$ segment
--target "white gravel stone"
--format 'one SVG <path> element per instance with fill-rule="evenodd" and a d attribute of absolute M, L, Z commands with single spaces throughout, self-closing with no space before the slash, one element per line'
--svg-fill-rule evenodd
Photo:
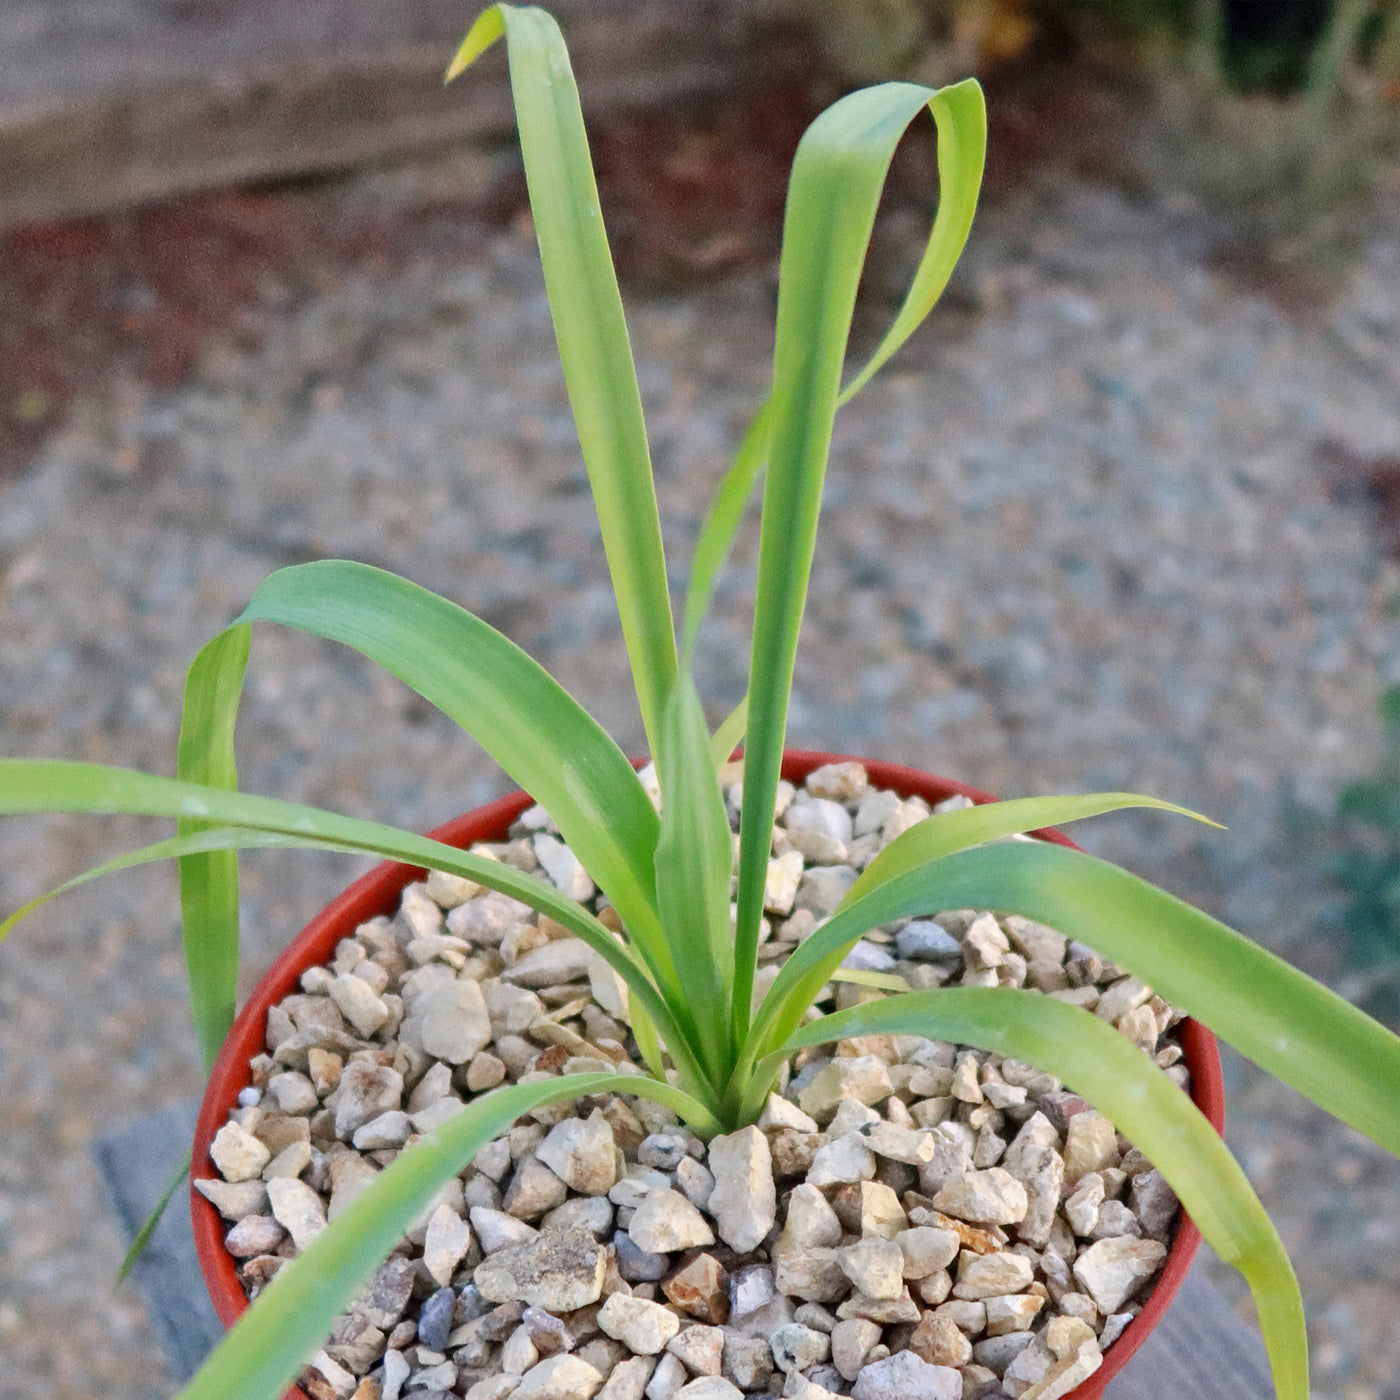
<path fill-rule="evenodd" d="M 667 1344 L 667 1351 L 679 1358 L 691 1373 L 698 1375 L 714 1376 L 720 1374 L 721 1369 L 724 1333 L 720 1326 L 695 1325 L 683 1327 Z"/>
<path fill-rule="evenodd" d="M 219 1129 L 210 1145 L 210 1157 L 227 1182 L 240 1183 L 257 1179 L 272 1157 L 269 1148 L 256 1137 L 237 1124 L 230 1122 Z"/>
<path fill-rule="evenodd" d="M 421 1020 L 422 1049 L 429 1055 L 453 1065 L 465 1064 L 487 1045 L 491 1038 L 491 1023 L 479 983 L 469 978 L 437 986 L 425 996 L 417 1010 Z"/>
<path fill-rule="evenodd" d="M 533 836 L 532 845 L 537 860 L 551 881 L 560 892 L 580 902 L 590 900 L 595 892 L 594 883 L 570 848 L 557 838 L 545 832 Z"/>
<path fill-rule="evenodd" d="M 979 1224 L 1012 1224 L 1025 1218 L 1029 1203 L 1026 1188 L 1003 1168 L 994 1167 L 972 1172 L 960 1181 L 951 1182 L 937 1193 L 933 1199 L 935 1209 L 961 1220 Z"/>
<path fill-rule="evenodd" d="M 249 1180 L 233 1183 L 217 1179 L 195 1180 L 193 1186 L 211 1202 L 225 1220 L 236 1222 L 250 1215 L 265 1213 L 269 1209 L 265 1186 L 259 1178 L 253 1178 Z"/>
<path fill-rule="evenodd" d="M 813 1186 L 825 1186 L 869 1180 L 875 1175 L 875 1156 L 859 1134 L 847 1134 L 819 1148 L 814 1155 L 811 1167 L 806 1176 L 807 1183 Z"/>
<path fill-rule="evenodd" d="M 606 1265 L 606 1251 L 588 1230 L 574 1228 L 542 1233 L 520 1245 L 509 1246 L 489 1255 L 476 1269 L 472 1279 L 482 1296 L 495 1302 L 520 1301 L 558 1315 L 597 1301 L 601 1294 Z"/>
<path fill-rule="evenodd" d="M 346 1065 L 340 1077 L 335 1115 L 335 1131 L 338 1138 L 349 1140 L 360 1127 L 384 1113 L 400 1108 L 404 1085 L 402 1075 L 396 1070 L 374 1063 L 358 1061 Z"/>
<path fill-rule="evenodd" d="M 338 975 L 330 985 L 329 994 L 347 1020 L 361 1037 L 368 1038 L 380 1029 L 389 1018 L 388 1006 L 365 981 L 351 973 Z"/>
<path fill-rule="evenodd" d="M 538 1158 L 573 1190 L 590 1195 L 605 1195 L 617 1180 L 617 1150 L 612 1128 L 600 1112 L 595 1112 L 587 1120 L 571 1117 L 554 1125 L 536 1151 Z"/>
<path fill-rule="evenodd" d="M 743 1400 L 743 1392 L 730 1381 L 723 1377 L 715 1376 L 698 1377 L 683 1386 L 675 1393 L 674 1400 Z"/>
<path fill-rule="evenodd" d="M 694 1205 L 678 1192 L 668 1188 L 659 1188 L 649 1192 L 639 1206 L 627 1228 L 632 1239 L 639 1248 L 649 1253 L 667 1253 L 715 1244 L 715 1236 L 707 1220 Z"/>
<path fill-rule="evenodd" d="M 1161 1267 L 1167 1252 L 1165 1245 L 1155 1240 L 1124 1236 L 1100 1240 L 1079 1254 L 1073 1265 L 1074 1277 L 1105 1315 L 1116 1313 L 1127 1300 Z"/>
<path fill-rule="evenodd" d="M 816 1120 L 789 1100 L 776 1094 L 770 1094 L 765 1106 L 758 1119 L 758 1126 L 762 1128 L 771 1126 L 791 1128 L 803 1132 L 815 1132 L 819 1130 Z"/>
<path fill-rule="evenodd" d="M 708 1164 L 715 1183 L 708 1207 L 720 1238 L 733 1249 L 745 1253 L 755 1248 L 773 1227 L 776 1217 L 776 1191 L 773 1178 L 771 1153 L 767 1139 L 756 1126 L 748 1126 L 734 1133 L 716 1136 L 709 1145 Z"/>
<path fill-rule="evenodd" d="M 903 1256 L 903 1274 L 906 1279 L 922 1279 L 948 1268 L 958 1256 L 960 1249 L 960 1239 L 954 1231 L 930 1226 L 915 1226 L 902 1231 L 895 1238 Z"/>
<path fill-rule="evenodd" d="M 841 1268 L 859 1291 L 877 1299 L 895 1299 L 904 1294 L 904 1256 L 899 1244 L 892 1240 L 871 1238 L 843 1247 L 837 1252 Z"/>
<path fill-rule="evenodd" d="M 578 938 L 564 938 L 547 943 L 527 953 L 501 975 L 505 981 L 529 988 L 540 988 L 587 980 L 594 956 L 588 945 Z"/>
<path fill-rule="evenodd" d="M 428 1222 L 424 1246 L 424 1265 L 431 1276 L 440 1286 L 446 1286 L 471 1245 L 471 1231 L 466 1221 L 448 1205 L 442 1204 L 435 1209 Z"/>
<path fill-rule="evenodd" d="M 852 1392 L 853 1400 L 962 1400 L 962 1379 L 957 1370 L 928 1363 L 909 1351 L 901 1351 L 885 1359 L 867 1364 L 855 1382 Z"/>
<path fill-rule="evenodd" d="M 613 1293 L 606 1301 L 597 1316 L 598 1325 L 607 1335 L 620 1341 L 636 1355 L 654 1355 L 661 1352 L 678 1332 L 681 1323 L 676 1313 L 661 1304 L 639 1297 L 632 1297 L 622 1293 Z"/>
<path fill-rule="evenodd" d="M 291 1236 L 299 1252 L 305 1250 L 326 1226 L 327 1220 L 326 1207 L 320 1196 L 308 1185 L 296 1178 L 277 1178 L 267 1183 L 268 1196 L 272 1214 Z"/>
<path fill-rule="evenodd" d="M 983 1300 L 997 1296 L 1026 1292 L 1034 1281 L 1034 1270 L 1030 1260 L 1022 1255 L 1003 1251 L 979 1256 L 965 1255 L 953 1291 L 956 1298 L 966 1300 Z"/>
<path fill-rule="evenodd" d="M 561 1354 L 542 1361 L 522 1375 L 520 1384 L 511 1394 L 512 1400 L 592 1400 L 603 1384 L 603 1376 L 592 1366 L 578 1357 L 568 1354 Z"/>

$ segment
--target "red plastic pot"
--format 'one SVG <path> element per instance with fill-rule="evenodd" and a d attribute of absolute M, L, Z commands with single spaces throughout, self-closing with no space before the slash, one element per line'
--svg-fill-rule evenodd
<path fill-rule="evenodd" d="M 236 1020 L 213 1068 L 198 1118 L 193 1149 L 192 1180 L 217 1176 L 208 1148 L 242 1090 L 250 1085 L 250 1060 L 263 1051 L 267 1010 L 297 988 L 303 970 L 330 960 L 338 943 L 371 917 L 395 913 L 403 887 L 425 875 L 421 868 L 386 861 L 359 879 L 309 922 L 262 978 Z M 1110 1349 L 1101 1368 L 1066 1400 L 1095 1400 L 1140 1347 L 1178 1292 L 1199 1246 L 1201 1235 L 1183 1212 L 1162 1273 L 1140 1313 Z M 249 1307 L 233 1259 L 222 1246 L 227 1227 L 212 1204 L 191 1187 L 191 1211 L 199 1261 L 216 1310 L 227 1327 Z M 1218 1132 L 1224 1129 L 1223 1078 L 1216 1039 L 1207 1028 L 1188 1018 L 1179 1029 L 1195 1102 Z M 434 838 L 463 849 L 478 841 L 499 841 L 533 799 L 518 791 L 449 822 L 430 833 Z M 997 800 L 989 794 L 955 781 L 896 764 L 862 760 L 873 785 L 936 803 L 958 794 L 980 803 Z M 798 784 L 819 765 L 850 760 L 850 756 L 790 749 L 784 757 L 782 776 Z M 1033 833 L 1044 840 L 1073 848 L 1074 843 L 1054 828 Z M 285 1400 L 307 1400 L 300 1388 L 291 1389 Z"/>

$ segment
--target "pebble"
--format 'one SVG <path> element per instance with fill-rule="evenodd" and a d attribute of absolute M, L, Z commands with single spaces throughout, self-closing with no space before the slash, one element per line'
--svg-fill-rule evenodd
<path fill-rule="evenodd" d="M 628 1229 L 633 1242 L 641 1249 L 649 1253 L 669 1253 L 715 1244 L 715 1236 L 709 1224 L 699 1210 L 681 1194 L 668 1188 L 650 1190 L 638 1207 Z"/>
<path fill-rule="evenodd" d="M 838 1252 L 838 1260 L 842 1270 L 859 1291 L 877 1299 L 895 1299 L 904 1295 L 904 1253 L 894 1240 L 871 1238 L 841 1248 Z"/>
<path fill-rule="evenodd" d="M 325 1227 L 327 1220 L 326 1205 L 313 1189 L 297 1178 L 275 1178 L 267 1183 L 268 1198 L 273 1216 L 287 1231 L 299 1251 L 305 1250 Z"/>
<path fill-rule="evenodd" d="M 615 1293 L 608 1298 L 598 1314 L 597 1323 L 607 1335 L 624 1343 L 634 1354 L 653 1355 L 661 1352 L 678 1332 L 681 1323 L 675 1312 L 662 1305 L 644 1298 Z"/>
<path fill-rule="evenodd" d="M 473 1280 L 483 1297 L 498 1302 L 519 1300 L 557 1314 L 589 1305 L 601 1296 L 606 1263 L 605 1251 L 591 1233 L 583 1229 L 574 1228 L 541 1234 L 524 1244 L 507 1247 L 489 1255 L 474 1271 Z"/>
<path fill-rule="evenodd" d="M 723 1328 L 718 1326 L 692 1325 L 682 1327 L 667 1345 L 667 1350 L 681 1360 L 690 1371 L 698 1375 L 720 1375 L 724 1337 Z"/>
<path fill-rule="evenodd" d="M 236 1184 L 256 1180 L 270 1160 L 272 1155 L 268 1147 L 256 1137 L 237 1124 L 230 1122 L 221 1127 L 215 1135 L 210 1147 L 210 1157 L 227 1182 Z"/>
<path fill-rule="evenodd" d="M 949 1367 L 933 1365 L 910 1351 L 902 1351 L 879 1361 L 867 1364 L 856 1381 L 852 1390 L 853 1400 L 962 1400 L 962 1379 L 957 1371 Z"/>
<path fill-rule="evenodd" d="M 426 1054 L 453 1065 L 466 1064 L 491 1040 L 491 1024 L 480 985 L 475 980 L 463 979 L 434 987 L 423 999 L 418 1011 L 421 1021 L 421 1045 Z"/>
<path fill-rule="evenodd" d="M 786 1374 L 805 1371 L 826 1360 L 830 1356 L 831 1342 L 827 1334 L 793 1321 L 775 1329 L 769 1337 L 769 1345 L 775 1366 Z"/>
<path fill-rule="evenodd" d="M 743 1393 L 730 1381 L 722 1377 L 714 1377 L 706 1376 L 690 1381 L 675 1392 L 674 1400 L 743 1400 Z"/>
<path fill-rule="evenodd" d="M 565 938 L 550 942 L 527 953 L 502 974 L 505 981 L 527 988 L 544 988 L 588 979 L 594 956 L 587 944 L 576 938 Z"/>
<path fill-rule="evenodd" d="M 934 1208 L 947 1214 L 977 1224 L 1012 1224 L 1024 1219 L 1030 1204 L 1025 1187 L 1003 1168 L 993 1167 L 979 1171 L 973 1171 L 960 1180 L 952 1182 L 942 1188 L 933 1198 Z"/>
<path fill-rule="evenodd" d="M 722 1324 L 728 1321 L 730 1310 L 725 1271 L 712 1255 L 702 1253 L 681 1268 L 661 1286 L 666 1297 L 683 1311 L 705 1323 Z"/>
<path fill-rule="evenodd" d="M 335 1135 L 342 1140 L 350 1140 L 357 1129 L 384 1113 L 400 1108 L 404 1086 L 403 1077 L 398 1071 L 375 1063 L 359 1061 L 347 1064 L 341 1074 L 337 1091 L 339 1097 L 335 1111 Z"/>
<path fill-rule="evenodd" d="M 1034 1281 L 1034 1271 L 1030 1260 L 1023 1255 L 1005 1252 L 983 1255 L 965 1255 L 953 1291 L 956 1298 L 967 1300 L 983 1300 L 1000 1295 L 1025 1292 Z"/>
<path fill-rule="evenodd" d="M 262 1181 L 256 1178 L 236 1182 L 214 1179 L 194 1180 L 194 1187 L 212 1203 L 225 1220 L 236 1222 L 247 1216 L 266 1212 L 268 1208 L 266 1189 Z"/>
<path fill-rule="evenodd" d="M 602 1386 L 603 1378 L 593 1366 L 573 1355 L 566 1354 L 547 1358 L 524 1373 L 518 1387 L 510 1392 L 511 1400 L 592 1400 Z"/>
<path fill-rule="evenodd" d="M 424 1245 L 424 1265 L 431 1277 L 440 1285 L 448 1284 L 471 1244 L 472 1238 L 469 1226 L 449 1205 L 442 1204 L 435 1209 L 428 1222 Z"/>
<path fill-rule="evenodd" d="M 1166 1247 L 1158 1241 L 1127 1236 L 1100 1240 L 1079 1254 L 1073 1264 L 1074 1277 L 1091 1297 L 1103 1315 L 1113 1314 L 1161 1267 L 1166 1255 Z"/>
<path fill-rule="evenodd" d="M 617 1149 L 612 1128 L 601 1113 L 596 1112 L 586 1120 L 572 1116 L 554 1125 L 536 1150 L 538 1158 L 573 1191 L 595 1196 L 605 1195 L 617 1181 Z"/>
<path fill-rule="evenodd" d="M 456 1302 L 456 1292 L 449 1286 L 442 1286 L 429 1295 L 421 1306 L 417 1326 L 418 1339 L 420 1344 L 436 1352 L 446 1352 L 452 1328 L 453 1314 Z"/>
<path fill-rule="evenodd" d="M 748 1126 L 734 1133 L 716 1136 L 709 1145 L 708 1163 L 714 1182 L 707 1209 L 715 1221 L 718 1237 L 741 1254 L 755 1249 L 772 1228 L 776 1219 L 776 1190 L 773 1177 L 771 1153 L 767 1139 L 757 1126 Z"/>
<path fill-rule="evenodd" d="M 844 1183 L 854 1183 L 872 1178 L 875 1173 L 874 1153 L 859 1134 L 847 1134 L 817 1149 L 806 1177 L 807 1183 L 813 1186 L 826 1186 Z"/>

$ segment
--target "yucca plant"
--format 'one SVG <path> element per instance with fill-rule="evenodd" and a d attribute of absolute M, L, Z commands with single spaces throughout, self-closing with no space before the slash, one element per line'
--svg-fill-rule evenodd
<path fill-rule="evenodd" d="M 782 252 L 772 387 L 723 482 L 699 540 L 678 643 L 673 620 L 641 404 L 573 79 L 559 28 L 544 11 L 494 5 L 473 26 L 447 72 L 451 79 L 504 36 L 536 229 L 565 377 L 594 494 L 639 703 L 664 798 L 659 815 L 621 749 L 531 658 L 471 613 L 394 575 L 348 561 L 325 561 L 279 570 L 262 583 L 243 615 L 201 651 L 188 673 L 175 779 L 73 762 L 0 762 L 0 812 L 138 813 L 176 818 L 178 834 L 76 878 L 177 857 L 193 1020 L 209 1064 L 233 1020 L 238 959 L 237 850 L 286 846 L 372 854 L 463 876 L 527 902 L 583 940 L 625 980 L 648 1077 L 590 1073 L 496 1089 L 406 1150 L 306 1251 L 282 1269 L 184 1392 L 188 1400 L 273 1400 L 441 1184 L 519 1116 L 546 1104 L 609 1091 L 645 1095 L 669 1107 L 704 1138 L 754 1121 L 786 1058 L 812 1044 L 875 1032 L 940 1037 L 1027 1060 L 1073 1085 L 1153 1160 L 1214 1248 L 1249 1280 L 1282 1400 L 1307 1396 L 1306 1347 L 1299 1290 L 1278 1237 L 1240 1169 L 1190 1099 L 1140 1050 L 1090 1013 L 1028 991 L 963 989 L 900 993 L 811 1021 L 805 1013 L 863 931 L 911 915 L 965 906 L 1019 913 L 1080 937 L 1231 1040 L 1242 1052 L 1393 1152 L 1400 1152 L 1400 1040 L 1335 996 L 1209 917 L 1118 869 L 1064 846 L 1002 838 L 1128 806 L 1184 809 L 1123 793 L 1012 801 L 937 814 L 906 832 L 870 864 L 831 919 L 793 953 L 757 1007 L 752 1006 L 757 946 L 790 687 L 834 416 L 921 323 L 945 286 L 972 223 L 986 147 L 983 94 L 971 80 L 938 90 L 892 82 L 847 95 L 812 123 L 794 159 Z M 543 805 L 622 919 L 625 941 L 549 885 L 504 865 L 386 826 L 237 791 L 232 737 L 253 622 L 274 622 L 355 646 L 461 724 Z M 941 199 L 926 248 L 895 322 L 866 364 L 842 381 L 859 277 L 886 172 L 904 130 L 926 109 L 936 122 Z M 714 581 L 759 478 L 764 481 L 748 702 L 711 735 L 691 673 L 691 657 Z M 717 770 L 741 740 L 745 750 L 736 908 L 730 911 L 734 856 Z"/>

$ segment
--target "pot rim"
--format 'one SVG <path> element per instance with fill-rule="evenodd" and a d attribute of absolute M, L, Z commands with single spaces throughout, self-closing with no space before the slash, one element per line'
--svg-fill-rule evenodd
<path fill-rule="evenodd" d="M 403 887 L 425 875 L 424 868 L 386 860 L 359 878 L 315 915 L 269 967 L 240 1011 L 217 1057 L 201 1102 L 192 1151 L 190 1204 L 197 1255 L 214 1307 L 225 1327 L 230 1327 L 249 1307 L 233 1258 L 223 1247 L 227 1226 L 213 1205 L 194 1188 L 193 1181 L 218 1176 L 208 1150 L 242 1089 L 250 1085 L 249 1061 L 262 1050 L 268 1009 L 294 990 L 304 969 L 328 961 L 340 939 L 377 914 L 393 914 Z M 1098 1400 L 1105 1388 L 1137 1351 L 1179 1291 L 1201 1242 L 1198 1227 L 1182 1210 L 1163 1270 L 1139 1313 L 1109 1349 L 1099 1370 L 1071 1393 L 1065 1400 Z M 800 783 L 815 769 L 830 763 L 861 762 L 874 786 L 936 802 L 961 794 L 978 805 L 999 800 L 984 790 L 916 768 L 843 754 L 789 748 L 783 754 L 782 777 Z M 1177 1027 L 1192 1082 L 1192 1099 L 1218 1133 L 1224 1133 L 1224 1085 L 1216 1037 L 1204 1026 L 1188 1017 Z M 463 848 L 476 841 L 499 839 L 534 799 L 517 790 L 435 828 L 428 836 Z M 1035 837 L 1077 850 L 1075 843 L 1055 828 L 1033 831 Z M 283 1400 L 306 1400 L 303 1390 L 293 1385 Z"/>

